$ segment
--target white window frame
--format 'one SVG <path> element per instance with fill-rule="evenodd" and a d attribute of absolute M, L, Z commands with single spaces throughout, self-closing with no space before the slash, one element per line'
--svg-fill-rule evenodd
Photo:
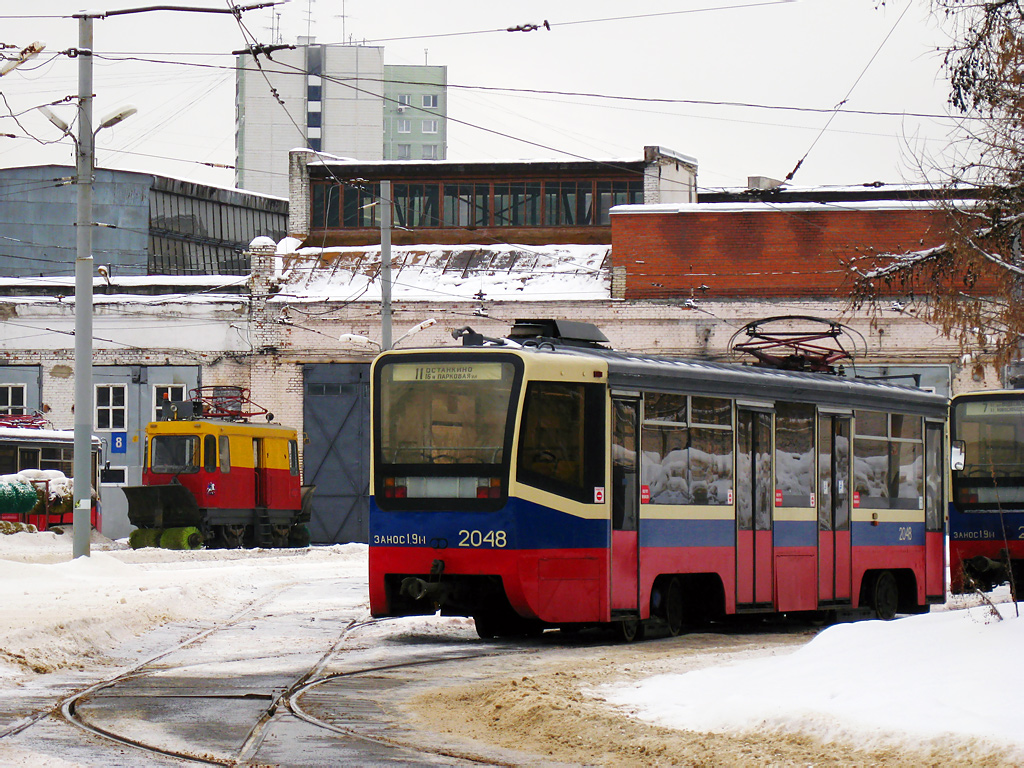
<path fill-rule="evenodd" d="M 438 134 L 438 120 L 434 119 L 424 119 L 421 123 L 421 129 L 423 134 Z"/>
<path fill-rule="evenodd" d="M 397 98 L 398 105 L 402 107 L 407 107 L 411 105 L 411 94 L 399 94 Z"/>
<path fill-rule="evenodd" d="M 412 144 L 395 144 L 395 160 L 411 160 L 411 154 Z"/>
<path fill-rule="evenodd" d="M 396 132 L 400 134 L 410 134 L 412 131 L 412 121 L 407 118 L 396 118 Z"/>
<path fill-rule="evenodd" d="M 424 108 L 431 108 L 435 109 L 438 108 L 438 96 L 435 94 L 423 94 L 421 100 L 421 106 Z"/>
<path fill-rule="evenodd" d="M 439 158 L 438 145 L 430 144 L 425 144 L 422 148 L 422 159 L 427 160 L 438 160 Z"/>
<path fill-rule="evenodd" d="M 9 415 L 25 415 L 27 412 L 27 387 L 23 384 L 1 384 L 0 391 L 6 391 L 6 405 L 0 405 L 0 414 Z M 14 392 L 20 390 L 21 394 L 21 406 L 12 405 L 12 396 Z"/>
<path fill-rule="evenodd" d="M 97 384 L 94 390 L 94 421 L 97 430 L 108 431 L 122 431 L 127 429 L 128 419 L 127 394 L 127 384 Z M 108 390 L 110 397 L 107 405 L 100 405 L 100 399 L 99 394 L 101 390 Z M 122 405 L 114 405 L 114 393 L 118 389 L 122 394 Z M 104 411 L 107 415 L 108 426 L 100 426 L 100 415 Z M 118 426 L 114 417 L 119 412 L 121 416 L 121 422 Z"/>

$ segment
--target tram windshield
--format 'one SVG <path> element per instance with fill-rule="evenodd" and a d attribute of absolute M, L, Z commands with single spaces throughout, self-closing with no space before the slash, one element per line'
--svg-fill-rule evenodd
<path fill-rule="evenodd" d="M 175 474 L 199 472 L 199 438 L 194 435 L 160 435 L 152 437 L 151 446 L 151 471 L 158 474 Z"/>
<path fill-rule="evenodd" d="M 385 465 L 501 465 L 505 459 L 505 444 L 515 372 L 512 362 L 494 361 L 453 361 L 395 362 L 385 365 L 381 372 L 379 387 L 380 457 Z"/>
<path fill-rule="evenodd" d="M 994 397 L 990 399 L 963 399 L 956 402 L 953 411 L 953 439 L 963 443 L 964 469 L 953 472 L 953 500 L 962 511 L 981 511 L 995 509 L 1004 504 L 1011 504 L 1018 509 L 1024 502 L 1024 397 Z"/>

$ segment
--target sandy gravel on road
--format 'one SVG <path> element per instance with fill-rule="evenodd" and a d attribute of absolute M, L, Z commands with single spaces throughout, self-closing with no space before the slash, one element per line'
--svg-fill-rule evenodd
<path fill-rule="evenodd" d="M 741 734 L 698 733 L 649 725 L 605 703 L 595 689 L 618 678 L 635 679 L 793 649 L 806 642 L 814 632 L 743 636 L 697 635 L 625 646 L 555 648 L 536 654 L 509 654 L 498 669 L 465 671 L 474 682 L 430 688 L 406 704 L 417 727 L 462 742 L 466 740 L 537 756 L 512 763 L 541 765 L 550 762 L 584 765 L 660 766 L 665 765 L 706 766 L 762 765 L 785 766 L 936 766 L 965 765 L 991 767 L 1017 765 L 1004 754 L 977 750 L 969 745 L 922 745 L 917 749 L 898 746 L 864 751 L 851 744 L 826 743 L 814 738 L 755 729 Z"/>

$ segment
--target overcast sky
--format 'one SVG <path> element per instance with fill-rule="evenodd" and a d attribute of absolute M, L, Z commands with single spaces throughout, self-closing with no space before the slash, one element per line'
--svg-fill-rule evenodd
<path fill-rule="evenodd" d="M 750 174 L 783 178 L 807 155 L 792 184 L 807 186 L 914 182 L 944 165 L 957 122 L 947 117 L 947 90 L 938 49 L 947 41 L 924 0 L 781 0 L 663 0 L 634 4 L 601 0 L 501 3 L 455 0 L 434 4 L 408 0 L 293 0 L 286 5 L 243 13 L 244 31 L 231 15 L 152 12 L 95 20 L 95 120 L 130 102 L 140 113 L 97 136 L 99 166 L 145 171 L 231 186 L 232 170 L 200 164 L 231 166 L 234 161 L 234 85 L 232 52 L 248 44 L 247 33 L 261 42 L 292 41 L 309 33 L 322 43 L 361 42 L 383 46 L 385 63 L 447 65 L 449 85 L 449 159 L 572 158 L 640 157 L 644 145 L 660 145 L 698 159 L 700 187 L 743 186 Z M 38 39 L 48 46 L 40 57 L 0 79 L 0 116 L 12 111 L 20 118 L 0 117 L 0 134 L 31 135 L 49 143 L 0 137 L 0 167 L 73 161 L 71 145 L 33 107 L 77 94 L 77 60 L 57 54 L 77 45 L 78 22 L 70 17 L 85 0 L 50 0 L 30 6 L 0 1 L 0 43 L 20 48 Z M 89 10 L 109 11 L 153 4 L 120 0 L 98 0 Z M 225 0 L 182 0 L 182 4 L 223 8 Z M 68 122 L 75 115 L 71 102 L 53 107 Z M 875 114 L 834 114 L 827 112 L 845 100 L 845 109 Z M 537 31 L 506 33 L 505 28 L 535 24 Z"/>

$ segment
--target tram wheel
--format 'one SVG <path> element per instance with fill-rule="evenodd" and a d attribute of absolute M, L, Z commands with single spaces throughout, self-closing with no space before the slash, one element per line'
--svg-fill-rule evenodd
<path fill-rule="evenodd" d="M 493 639 L 498 633 L 498 623 L 493 613 L 480 613 L 473 616 L 477 634 L 480 639 Z"/>
<path fill-rule="evenodd" d="M 276 525 L 272 527 L 271 537 L 272 547 L 275 548 L 284 548 L 288 546 L 289 538 L 290 525 L 287 524 L 283 525 Z"/>
<path fill-rule="evenodd" d="M 674 637 L 679 635 L 683 631 L 685 624 L 685 613 L 683 601 L 683 591 L 680 582 L 677 578 L 672 578 L 666 591 L 665 618 L 669 634 Z"/>
<path fill-rule="evenodd" d="M 878 619 L 887 621 L 893 619 L 897 612 L 899 600 L 899 592 L 895 577 L 890 571 L 883 571 L 876 576 L 872 592 L 872 605 Z"/>
<path fill-rule="evenodd" d="M 645 634 L 645 628 L 643 622 L 639 619 L 635 617 L 630 617 L 615 623 L 615 631 L 619 640 L 626 643 L 642 640 Z"/>

